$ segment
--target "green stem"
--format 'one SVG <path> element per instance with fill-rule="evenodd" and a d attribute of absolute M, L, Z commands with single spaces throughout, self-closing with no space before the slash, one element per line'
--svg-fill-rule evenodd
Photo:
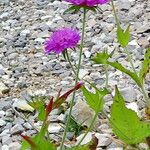
<path fill-rule="evenodd" d="M 146 91 L 145 92 L 144 84 L 140 84 L 142 85 L 138 87 L 140 88 L 145 100 L 147 104 L 148 108 L 150 108 L 150 100 Z M 132 61 L 132 58 L 128 50 L 127 49 L 126 47 L 125 50 L 125 51 L 128 57 L 128 59 L 135 74 L 139 77 L 136 71 Z M 114 14 L 115 20 L 118 27 L 120 25 L 117 15 L 113 0 L 111 0 L 111 3 Z"/>
<path fill-rule="evenodd" d="M 146 91 L 145 92 L 144 84 L 140 84 L 142 85 L 138 87 L 140 88 L 145 100 L 147 104 L 148 108 L 150 108 L 150 100 Z M 127 56 L 132 68 L 133 72 L 138 76 L 138 74 L 136 70 L 132 61 L 132 57 L 130 53 L 127 49 L 126 47 L 125 49 L 125 53 L 126 51 Z"/>
<path fill-rule="evenodd" d="M 85 29 L 86 15 L 86 8 L 84 8 L 83 18 L 82 27 L 82 34 L 80 48 L 79 60 L 77 70 L 75 82 L 75 86 L 77 84 L 79 77 L 80 66 L 81 66 L 82 53 L 84 45 L 84 39 Z M 60 150 L 64 150 L 64 144 L 65 140 L 69 125 L 71 117 L 71 115 L 74 103 L 75 95 L 75 90 L 73 93 L 72 99 L 70 103 L 70 108 L 69 113 L 67 119 L 66 125 L 63 136 L 62 141 L 60 146 Z"/>
<path fill-rule="evenodd" d="M 76 76 L 76 72 L 70 60 L 69 55 L 67 50 L 66 53 L 66 57 L 69 64 L 75 76 Z"/>
<path fill-rule="evenodd" d="M 97 117 L 99 113 L 100 112 L 96 112 L 93 118 L 89 127 L 84 135 L 77 145 L 77 147 L 80 145 L 89 132 L 90 131 L 91 131 L 93 127 Z"/>
<path fill-rule="evenodd" d="M 126 55 L 127 53 L 128 61 L 130 62 L 132 69 L 136 75 L 137 75 L 137 74 L 136 70 L 132 61 L 132 58 L 130 53 L 126 47 L 124 48 Z"/>
<path fill-rule="evenodd" d="M 115 20 L 118 27 L 120 23 L 119 22 L 116 11 L 115 6 L 113 0 L 111 0 L 112 9 L 114 14 Z"/>
<path fill-rule="evenodd" d="M 108 90 L 108 81 L 109 77 L 108 70 L 108 65 L 106 65 L 108 64 L 104 65 L 106 78 L 105 81 L 105 86 Z"/>

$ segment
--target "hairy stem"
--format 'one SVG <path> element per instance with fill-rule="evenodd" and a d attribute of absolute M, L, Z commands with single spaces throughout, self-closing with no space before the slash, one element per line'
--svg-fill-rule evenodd
<path fill-rule="evenodd" d="M 79 78 L 79 74 L 81 65 L 82 53 L 84 45 L 84 39 L 85 29 L 86 15 L 86 8 L 84 8 L 83 18 L 82 27 L 82 34 L 80 48 L 79 60 L 77 68 L 76 78 L 75 81 L 75 86 L 77 83 Z M 60 146 L 60 150 L 64 150 L 64 144 L 66 137 L 66 136 L 68 129 L 71 117 L 72 110 L 74 102 L 75 97 L 75 93 L 76 93 L 74 90 L 73 94 L 72 99 L 70 103 L 70 108 L 69 113 L 67 119 L 66 125 L 63 136 L 62 141 Z"/>

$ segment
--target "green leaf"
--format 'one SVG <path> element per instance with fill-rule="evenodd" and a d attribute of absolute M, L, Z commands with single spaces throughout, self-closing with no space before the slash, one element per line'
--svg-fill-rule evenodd
<path fill-rule="evenodd" d="M 84 145 L 82 146 L 74 147 L 66 149 L 67 150 L 90 150 L 88 146 L 89 145 Z"/>
<path fill-rule="evenodd" d="M 72 6 L 66 10 L 65 10 L 63 14 L 70 13 L 76 13 L 83 7 L 79 6 L 75 5 L 77 6 L 72 5 L 74 6 Z"/>
<path fill-rule="evenodd" d="M 81 133 L 82 129 L 84 129 L 82 126 L 82 124 L 78 124 L 73 117 L 74 116 L 71 116 L 70 121 L 68 128 L 68 132 L 75 132 L 75 136 L 76 134 L 77 136 Z"/>
<path fill-rule="evenodd" d="M 136 82 L 138 86 L 141 86 L 141 83 L 138 76 L 137 75 L 137 74 L 133 73 L 135 72 L 132 72 L 129 70 L 123 67 L 120 63 L 116 62 L 111 62 L 107 61 L 107 63 L 118 70 L 119 70 L 124 73 L 128 75 Z"/>
<path fill-rule="evenodd" d="M 44 121 L 46 114 L 45 110 L 45 106 L 42 106 L 38 108 L 38 112 L 39 112 L 38 116 L 38 120 L 43 121 Z"/>
<path fill-rule="evenodd" d="M 110 122 L 114 132 L 121 140 L 128 144 L 135 144 L 139 143 L 147 137 L 150 136 L 150 124 L 146 122 L 140 120 L 140 119 L 135 112 L 130 109 L 126 108 L 124 100 L 122 96 L 118 90 L 117 86 L 115 90 L 115 95 L 113 104 L 111 108 L 111 115 Z"/>
<path fill-rule="evenodd" d="M 30 145 L 27 141 L 23 140 L 22 143 L 20 150 L 26 150 L 30 148 Z"/>
<path fill-rule="evenodd" d="M 118 25 L 117 28 L 117 37 L 118 41 L 122 47 L 126 47 L 128 44 L 130 40 L 130 24 L 125 31 L 119 26 L 121 25 Z"/>
<path fill-rule="evenodd" d="M 98 64 L 107 64 L 107 61 L 110 56 L 106 51 L 103 52 L 95 54 L 97 55 L 93 58 L 92 59 L 93 61 Z"/>
<path fill-rule="evenodd" d="M 108 61 L 108 57 L 109 59 L 111 57 L 111 53 L 110 55 L 105 51 L 101 53 L 97 53 L 97 55 L 92 59 L 95 63 L 100 64 L 105 64 L 103 65 L 108 64 L 118 70 L 119 70 L 124 73 L 130 76 L 137 84 L 137 85 L 141 87 L 141 82 L 138 76 L 133 72 L 132 72 L 129 70 L 123 67 L 120 63 L 116 62 L 112 62 Z"/>
<path fill-rule="evenodd" d="M 36 145 L 37 146 L 36 149 L 34 149 L 32 148 L 34 150 L 56 150 L 56 148 L 51 142 L 46 140 L 45 137 L 46 131 L 47 133 L 48 123 L 45 123 L 42 127 L 40 131 L 36 136 L 30 138 L 32 139 L 32 140 Z M 24 140 L 22 143 L 21 150 L 25 150 L 31 148 L 31 145 L 26 141 Z"/>
<path fill-rule="evenodd" d="M 142 84 L 143 82 L 143 81 L 146 75 L 150 69 L 150 48 L 148 48 L 145 53 L 144 59 L 141 70 L 140 71 L 139 76 Z"/>
<path fill-rule="evenodd" d="M 96 88 L 95 87 L 96 93 L 93 93 L 89 91 L 83 86 L 81 89 L 82 91 L 84 96 L 85 96 L 87 103 L 90 107 L 91 108 L 96 112 L 99 112 L 103 110 L 104 101 L 103 98 L 106 94 L 108 94 L 108 92 L 106 92 L 106 90 L 101 91 Z"/>
<path fill-rule="evenodd" d="M 46 115 L 45 108 L 45 103 L 42 98 L 37 97 L 35 98 L 30 102 L 29 103 L 30 107 L 31 106 L 38 111 L 39 115 L 38 113 L 38 118 L 40 121 L 44 121 Z"/>

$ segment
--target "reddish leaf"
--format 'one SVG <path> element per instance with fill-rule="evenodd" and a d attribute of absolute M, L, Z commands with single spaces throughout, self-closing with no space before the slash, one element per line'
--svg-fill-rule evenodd
<path fill-rule="evenodd" d="M 30 137 L 20 134 L 20 136 L 30 144 L 32 148 L 36 148 L 37 146 Z"/>
<path fill-rule="evenodd" d="M 53 104 L 53 98 L 55 97 L 51 97 L 50 100 L 50 101 L 47 106 L 46 109 L 46 118 L 52 110 Z"/>
<path fill-rule="evenodd" d="M 53 105 L 53 109 L 58 108 L 67 98 L 72 92 L 77 90 L 81 88 L 83 84 L 83 82 L 79 82 L 75 87 L 65 93 L 56 100 Z"/>

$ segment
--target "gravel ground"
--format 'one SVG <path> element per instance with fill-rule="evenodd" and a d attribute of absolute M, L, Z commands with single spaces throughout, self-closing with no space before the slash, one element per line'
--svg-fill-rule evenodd
<path fill-rule="evenodd" d="M 26 100 L 30 100 L 32 95 L 33 96 L 51 95 L 56 96 L 60 88 L 62 88 L 62 93 L 66 91 L 74 85 L 74 77 L 68 63 L 64 60 L 62 56 L 57 56 L 53 54 L 46 56 L 43 52 L 43 43 L 48 36 L 56 29 L 62 27 L 74 27 L 80 29 L 81 27 L 81 13 L 75 14 L 67 14 L 63 15 L 63 13 L 68 7 L 68 3 L 56 0 L 52 2 L 49 0 L 0 0 L 0 103 L 0 146 L 1 150 L 18 150 L 20 146 L 20 142 L 21 138 L 16 134 L 22 131 L 28 135 L 33 135 L 37 131 L 34 129 L 40 127 L 41 123 L 35 120 L 36 114 L 33 112 L 31 116 L 25 121 L 21 116 L 32 110 L 26 102 Z M 127 61 L 126 56 L 123 52 L 123 49 L 119 48 L 116 39 L 116 29 L 114 23 L 114 18 L 112 14 L 111 6 L 109 4 L 101 6 L 102 11 L 95 14 L 89 11 L 87 17 L 85 45 L 82 66 L 80 76 L 94 83 L 99 87 L 104 87 L 105 83 L 105 76 L 103 66 L 93 64 L 90 59 L 96 52 L 101 51 L 107 48 L 109 52 L 116 49 L 114 59 L 119 61 L 126 67 L 130 68 L 130 65 Z M 136 69 L 139 69 L 145 49 L 150 46 L 150 0 L 120 0 L 115 1 L 116 7 L 119 12 L 119 18 L 124 28 L 130 23 L 131 24 L 132 38 L 128 48 L 133 55 L 133 59 Z M 126 99 L 127 105 L 138 104 L 139 113 L 141 113 L 144 106 L 143 97 L 134 83 L 126 76 L 120 72 L 109 67 L 109 74 L 110 78 L 109 83 L 110 89 L 114 90 L 114 85 L 117 84 L 123 95 Z M 122 150 L 121 144 L 116 144 L 111 130 L 108 125 L 107 120 L 101 115 L 99 119 L 99 127 L 95 129 L 96 135 L 100 139 L 98 149 L 118 150 Z M 59 142 L 63 130 L 62 126 L 65 122 L 65 117 L 66 113 L 59 114 L 58 111 L 53 111 L 50 119 L 54 121 L 49 128 L 52 139 Z M 83 117 L 89 115 L 88 118 L 91 118 L 92 113 L 84 112 L 80 116 L 76 116 L 82 112 L 83 106 L 79 92 L 76 98 L 76 104 L 74 107 L 73 114 L 79 124 Z M 78 51 L 70 51 L 71 59 L 75 64 L 78 59 Z M 106 98 L 105 109 L 109 113 L 109 108 L 112 103 L 112 99 L 111 95 Z M 150 91 L 150 76 L 147 76 L 146 89 Z M 68 135 L 68 139 L 70 139 L 75 135 L 69 131 Z M 86 142 L 90 139 L 92 133 L 89 133 Z M 35 127 L 33 127 L 26 121 L 28 120 Z M 61 121 L 61 125 L 57 122 Z M 142 147 L 147 146 L 143 144 Z M 85 109 L 87 106 L 85 103 Z M 81 134 L 77 139 L 80 138 Z"/>

